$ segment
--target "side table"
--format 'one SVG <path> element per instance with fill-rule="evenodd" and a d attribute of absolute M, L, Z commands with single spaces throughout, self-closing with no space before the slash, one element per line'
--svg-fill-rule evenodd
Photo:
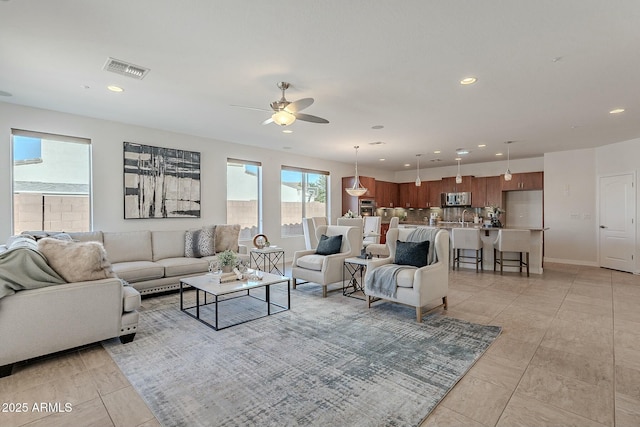
<path fill-rule="evenodd" d="M 364 275 L 366 271 L 367 265 L 370 260 L 358 257 L 352 257 L 344 259 L 343 274 L 343 295 L 359 299 L 366 300 L 366 297 L 364 291 Z"/>
<path fill-rule="evenodd" d="M 285 276 L 285 264 L 284 249 L 277 247 L 267 247 L 262 249 L 254 248 L 250 248 L 250 268 L 258 268 L 265 272 L 277 274 L 281 276 Z"/>

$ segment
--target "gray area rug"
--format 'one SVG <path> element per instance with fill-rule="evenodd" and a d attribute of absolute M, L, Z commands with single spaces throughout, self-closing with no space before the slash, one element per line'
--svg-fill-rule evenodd
<path fill-rule="evenodd" d="M 178 294 L 144 299 L 138 332 L 133 343 L 122 345 L 116 340 L 105 341 L 103 345 L 164 426 L 402 426 L 419 425 L 484 352 L 500 333 L 500 327 L 477 325 L 436 314 L 425 316 L 422 324 L 415 323 L 415 309 L 390 303 L 378 303 L 369 310 L 364 301 L 332 293 L 325 299 L 321 298 L 319 287 L 302 285 L 292 293 L 292 309 L 216 332 L 180 311 Z M 219 318 L 236 322 L 245 316 L 266 313 L 263 302 L 246 297 L 223 302 Z M 272 296 L 284 302 L 284 292 L 272 288 Z M 185 300 L 194 301 L 195 292 L 189 291 Z"/>

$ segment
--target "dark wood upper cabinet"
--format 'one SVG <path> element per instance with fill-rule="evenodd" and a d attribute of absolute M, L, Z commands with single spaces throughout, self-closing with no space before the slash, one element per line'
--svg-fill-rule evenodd
<path fill-rule="evenodd" d="M 487 206 L 487 177 L 480 177 L 472 179 L 472 187 L 471 191 L 472 195 L 472 207 L 478 207 L 482 208 Z"/>
<path fill-rule="evenodd" d="M 396 183 L 381 181 L 376 181 L 376 197 L 375 195 L 376 206 L 379 207 L 393 208 L 398 206 L 398 184 Z"/>
<path fill-rule="evenodd" d="M 442 180 L 435 180 L 431 181 L 423 182 L 423 186 L 426 184 L 429 190 L 428 203 L 426 207 L 441 207 Z"/>
<path fill-rule="evenodd" d="M 479 207 L 494 206 L 503 207 L 502 198 L 502 177 L 500 176 L 485 177 L 486 188 L 485 197 L 485 205 Z M 474 197 L 472 193 L 472 199 Z"/>
<path fill-rule="evenodd" d="M 543 172 L 531 172 L 529 173 L 513 173 L 511 181 L 504 181 L 504 175 L 501 175 L 502 181 L 502 190 L 505 191 L 530 190 L 543 190 Z"/>
<path fill-rule="evenodd" d="M 462 176 L 462 181 L 459 185 L 455 181 L 455 177 L 448 177 L 442 178 L 442 192 L 446 193 L 457 192 L 468 192 L 472 191 L 472 186 L 473 176 Z"/>

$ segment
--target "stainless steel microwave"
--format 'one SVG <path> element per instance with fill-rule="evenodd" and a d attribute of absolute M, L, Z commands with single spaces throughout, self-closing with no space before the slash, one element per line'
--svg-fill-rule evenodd
<path fill-rule="evenodd" d="M 454 193 L 441 193 L 441 203 L 443 207 L 471 206 L 471 192 L 456 192 Z"/>

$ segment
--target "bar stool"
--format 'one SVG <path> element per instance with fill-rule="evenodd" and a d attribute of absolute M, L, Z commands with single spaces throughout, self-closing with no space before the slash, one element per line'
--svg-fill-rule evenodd
<path fill-rule="evenodd" d="M 518 266 L 521 274 L 522 272 L 522 267 L 526 266 L 527 277 L 529 277 L 529 255 L 531 243 L 531 230 L 511 230 L 499 229 L 498 236 L 494 244 L 494 271 L 496 271 L 496 265 L 500 263 L 500 273 L 503 274 L 503 267 L 505 262 L 514 262 L 518 263 L 510 266 Z M 502 256 L 504 252 L 515 252 L 519 253 L 519 259 L 506 259 Z M 526 262 L 523 262 L 523 253 L 526 253 Z M 499 260 L 497 255 L 499 252 Z"/>
<path fill-rule="evenodd" d="M 455 270 L 456 263 L 457 261 L 458 271 L 460 268 L 460 263 L 475 263 L 476 267 L 476 272 L 478 272 L 478 265 L 482 271 L 483 269 L 483 244 L 481 237 L 480 230 L 475 228 L 452 228 L 451 240 L 451 244 L 453 251 L 452 269 Z M 460 249 L 465 250 L 475 250 L 475 256 L 468 256 L 460 255 Z M 461 259 L 469 259 L 474 261 L 461 261 Z"/>

